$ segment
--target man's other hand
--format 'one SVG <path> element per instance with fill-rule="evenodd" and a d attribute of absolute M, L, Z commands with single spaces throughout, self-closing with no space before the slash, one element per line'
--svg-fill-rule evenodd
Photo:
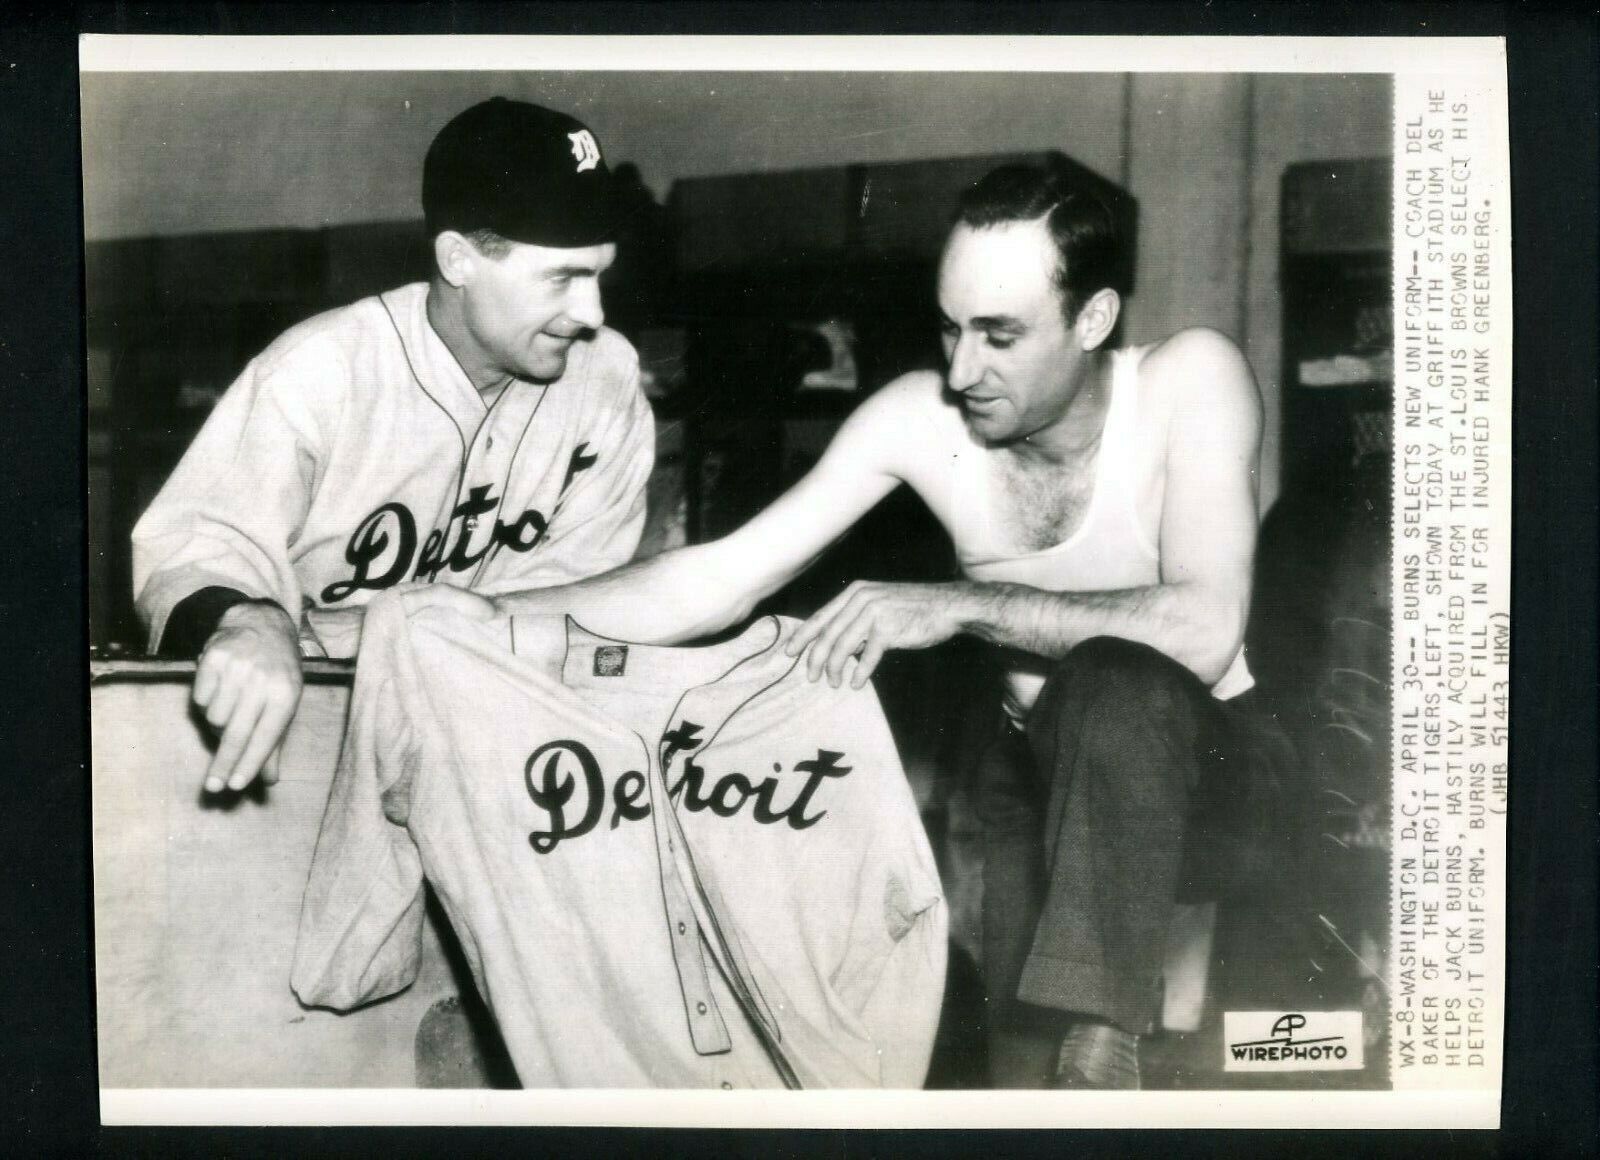
<path fill-rule="evenodd" d="M 267 785 L 277 781 L 275 755 L 298 705 L 303 683 L 296 625 L 281 608 L 264 602 L 237 603 L 223 614 L 199 659 L 192 696 L 210 724 L 220 732 L 219 743 L 205 775 L 204 788 L 209 792 L 244 789 L 261 772 Z"/>
<path fill-rule="evenodd" d="M 963 588 L 961 584 L 884 583 L 856 581 L 796 629 L 785 645 L 789 655 L 796 656 L 809 647 L 806 663 L 808 679 L 816 680 L 825 673 L 831 685 L 838 688 L 848 673 L 851 686 L 859 689 L 867 683 L 887 650 L 925 648 L 944 642 L 962 629 L 956 605 Z"/>

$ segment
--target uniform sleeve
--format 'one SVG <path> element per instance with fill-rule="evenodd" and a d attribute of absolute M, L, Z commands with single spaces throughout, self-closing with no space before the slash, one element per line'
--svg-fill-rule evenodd
<path fill-rule="evenodd" d="M 567 468 L 567 478 L 544 539 L 535 551 L 524 553 L 501 552 L 498 569 L 479 587 L 488 594 L 566 584 L 604 572 L 632 560 L 645 525 L 648 484 L 654 461 L 655 433 L 653 413 L 639 383 L 638 359 L 626 345 L 626 362 L 616 372 L 623 381 L 597 409 L 596 421 L 575 452 Z"/>
<path fill-rule="evenodd" d="M 275 600 L 297 619 L 302 600 L 288 553 L 308 512 L 321 461 L 325 420 L 317 412 L 341 394 L 345 363 L 328 341 L 309 338 L 282 352 L 271 350 L 254 360 L 228 389 L 132 533 L 135 605 L 148 631 L 149 651 L 158 652 L 170 613 L 184 599 L 209 586 L 230 589 L 250 598 Z"/>
<path fill-rule="evenodd" d="M 930 1062 L 942 1004 L 947 964 L 948 913 L 936 865 L 914 797 L 874 690 L 869 686 L 835 703 L 834 720 L 857 742 L 859 764 L 871 766 L 877 776 L 872 813 L 878 828 L 867 844 L 873 853 L 863 864 L 849 951 L 835 973 L 835 984 L 844 1003 L 856 1014 L 879 1049 L 881 1085 L 893 1089 L 922 1088 Z"/>
<path fill-rule="evenodd" d="M 201 652 L 223 616 L 231 608 L 241 603 L 251 603 L 250 598 L 235 590 L 221 587 L 207 587 L 190 594 L 179 601 L 169 613 L 159 643 L 159 655 L 167 657 L 195 657 Z"/>
<path fill-rule="evenodd" d="M 399 992 L 414 981 L 418 969 L 425 902 L 420 855 L 406 826 L 418 763 L 409 702 L 417 688 L 406 635 L 406 618 L 397 598 L 381 597 L 367 609 L 364 650 L 357 671 L 343 743 L 303 899 L 290 985 L 303 1004 L 343 1010 Z"/>

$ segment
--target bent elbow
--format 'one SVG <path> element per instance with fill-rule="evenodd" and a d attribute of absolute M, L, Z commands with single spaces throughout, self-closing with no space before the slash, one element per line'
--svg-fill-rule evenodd
<path fill-rule="evenodd" d="M 1226 675 L 1242 648 L 1247 611 L 1242 607 L 1227 606 L 1213 609 L 1195 626 L 1197 630 L 1191 651 L 1190 667 L 1208 688 L 1214 686 Z"/>
<path fill-rule="evenodd" d="M 1224 660 L 1219 654 L 1198 658 L 1189 666 L 1196 675 L 1207 688 L 1212 688 L 1218 684 L 1231 666 L 1235 653 L 1229 653 Z"/>

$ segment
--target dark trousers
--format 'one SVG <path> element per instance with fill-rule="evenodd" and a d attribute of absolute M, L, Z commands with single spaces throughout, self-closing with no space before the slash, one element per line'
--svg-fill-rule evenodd
<path fill-rule="evenodd" d="M 1150 646 L 1102 636 L 1077 645 L 1053 670 L 1028 718 L 1026 734 L 1008 724 L 984 758 L 977 789 L 977 809 L 985 829 L 984 966 L 991 1011 L 991 1061 L 997 1086 L 1028 1085 L 1021 1074 L 1045 1065 L 1038 1053 L 1059 1040 L 1063 1021 L 1052 1012 L 1105 1019 L 1136 1035 L 1153 1030 L 1159 1016 L 1165 939 L 1175 903 L 1216 899 L 1228 867 L 1236 809 L 1247 780 L 1232 718 L 1243 710 L 1239 702 L 1219 703 L 1193 673 Z"/>

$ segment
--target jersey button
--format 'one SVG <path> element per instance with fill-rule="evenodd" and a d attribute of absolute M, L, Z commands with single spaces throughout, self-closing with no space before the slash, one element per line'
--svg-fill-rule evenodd
<path fill-rule="evenodd" d="M 494 443 L 493 435 L 486 436 L 486 450 L 492 450 Z"/>
<path fill-rule="evenodd" d="M 724 1090 L 732 1090 L 733 1085 L 728 1081 L 721 1081 L 721 1088 Z"/>
<path fill-rule="evenodd" d="M 681 921 L 677 925 L 678 934 L 682 935 L 686 933 L 686 923 Z"/>
<path fill-rule="evenodd" d="M 707 1013 L 707 1005 L 703 1002 L 697 1002 L 696 1007 L 697 1013 L 703 1015 Z"/>

